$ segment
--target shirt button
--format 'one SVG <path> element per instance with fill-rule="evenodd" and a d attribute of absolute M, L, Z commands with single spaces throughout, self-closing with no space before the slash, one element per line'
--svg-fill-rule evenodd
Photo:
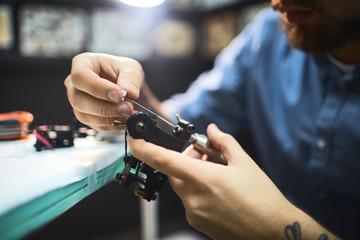
<path fill-rule="evenodd" d="M 316 148 L 320 151 L 321 151 L 325 150 L 327 146 L 327 142 L 323 139 L 319 139 L 316 144 Z"/>

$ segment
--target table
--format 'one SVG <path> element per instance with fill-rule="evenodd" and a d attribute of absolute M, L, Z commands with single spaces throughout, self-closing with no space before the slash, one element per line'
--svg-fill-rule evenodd
<path fill-rule="evenodd" d="M 124 143 L 109 143 L 96 141 L 95 137 L 90 137 L 75 140 L 74 147 L 49 150 L 37 152 L 33 146 L 35 142 L 34 135 L 26 140 L 0 142 L 0 238 L 5 239 L 20 239 L 70 208 L 84 198 L 113 180 L 117 172 L 121 172 L 124 166 L 122 159 L 124 155 Z"/>

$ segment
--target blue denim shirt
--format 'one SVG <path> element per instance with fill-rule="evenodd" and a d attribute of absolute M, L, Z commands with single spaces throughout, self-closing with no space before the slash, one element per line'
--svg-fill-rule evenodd
<path fill-rule="evenodd" d="M 201 75 L 184 94 L 178 94 L 164 102 L 165 109 L 172 115 L 179 113 L 182 118 L 194 123 L 198 131 L 205 133 L 207 124 L 214 122 L 224 131 L 234 135 L 243 129 L 249 129 L 254 139 L 264 170 L 282 192 L 292 203 L 306 212 L 331 230 L 343 237 L 360 239 L 360 172 L 360 65 L 351 74 L 344 74 L 330 61 L 326 54 L 314 56 L 295 49 L 288 44 L 286 36 L 280 28 L 277 13 L 267 9 L 259 15 L 217 58 L 213 69 Z"/>

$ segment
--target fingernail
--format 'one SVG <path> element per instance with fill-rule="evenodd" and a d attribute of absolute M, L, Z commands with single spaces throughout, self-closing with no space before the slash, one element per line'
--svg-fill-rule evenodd
<path fill-rule="evenodd" d="M 123 115 L 128 115 L 130 114 L 130 110 L 128 106 L 126 105 L 128 104 L 121 104 L 119 107 L 118 112 Z"/>
<path fill-rule="evenodd" d="M 219 131 L 219 129 L 216 124 L 212 123 L 211 122 L 210 127 L 212 130 L 213 131 Z"/>
<path fill-rule="evenodd" d="M 121 98 L 121 97 L 118 91 L 114 90 L 110 90 L 108 93 L 108 98 L 112 101 L 116 103 L 118 103 Z"/>
<path fill-rule="evenodd" d="M 127 94 L 127 91 L 123 90 L 121 90 L 123 93 L 123 97 L 124 98 L 120 99 L 124 101 Z"/>
<path fill-rule="evenodd" d="M 127 94 L 127 91 L 126 90 L 122 90 L 123 96 L 122 101 L 124 101 Z"/>

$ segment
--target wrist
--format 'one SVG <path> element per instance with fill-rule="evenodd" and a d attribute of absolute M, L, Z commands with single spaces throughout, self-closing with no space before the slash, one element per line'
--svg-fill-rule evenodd
<path fill-rule="evenodd" d="M 259 208 L 259 212 L 263 213 L 258 220 L 254 219 L 247 219 L 251 225 L 248 229 L 252 230 L 245 235 L 242 232 L 240 236 L 244 236 L 249 238 L 262 239 L 315 239 L 320 240 L 340 239 L 304 212 L 292 204 L 287 199 L 279 199 L 273 206 L 265 204 Z M 253 224 L 250 223 L 252 220 Z"/>
<path fill-rule="evenodd" d="M 282 218 L 281 224 L 279 230 L 279 237 L 287 239 L 320 239 L 325 240 L 336 239 L 340 239 L 332 233 L 311 217 L 300 209 L 288 202 L 288 207 L 284 208 L 281 214 Z"/>

